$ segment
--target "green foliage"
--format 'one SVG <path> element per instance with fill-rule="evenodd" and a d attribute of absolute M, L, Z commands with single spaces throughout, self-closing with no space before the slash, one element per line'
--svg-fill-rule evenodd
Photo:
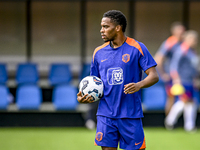
<path fill-rule="evenodd" d="M 73 128 L 68 128 L 0 128 L 0 144 L 1 150 L 100 150 L 101 148 L 97 146 L 94 146 L 95 131 L 91 131 L 84 128 Z M 146 140 L 147 150 L 161 150 L 159 149 L 166 150 L 199 150 L 200 148 L 199 142 L 200 136 L 199 131 L 193 134 L 185 132 L 181 127 L 172 131 L 168 131 L 163 128 L 144 128 Z"/>

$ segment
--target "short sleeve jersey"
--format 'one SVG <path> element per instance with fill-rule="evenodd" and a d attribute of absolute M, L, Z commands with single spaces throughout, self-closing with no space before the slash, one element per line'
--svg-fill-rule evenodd
<path fill-rule="evenodd" d="M 187 85 L 191 85 L 193 84 L 193 80 L 197 75 L 197 71 L 199 60 L 197 54 L 195 54 L 194 50 L 187 46 L 187 44 L 183 42 L 182 44 L 178 46 L 176 51 L 173 56 L 172 59 L 170 67 L 170 73 L 172 76 L 173 77 L 177 75 L 175 74 L 178 74 L 181 80 L 182 84 Z"/>
<path fill-rule="evenodd" d="M 134 82 L 135 83 L 141 81 L 142 74 L 142 70 L 146 71 L 149 68 L 157 65 L 153 58 L 145 46 L 145 45 L 131 38 L 127 37 L 127 38 L 123 45 L 117 48 L 113 48 L 110 46 L 110 42 L 105 43 L 101 46 L 97 47 L 94 52 L 93 57 L 91 64 L 91 70 L 90 74 L 101 78 L 104 84 L 104 97 L 100 100 L 99 105 L 97 112 L 97 116 L 98 115 L 104 116 L 112 118 L 139 118 L 143 117 L 143 113 L 141 103 L 141 90 L 133 94 L 124 94 L 124 85 Z"/>
<path fill-rule="evenodd" d="M 164 71 L 169 74 L 170 70 L 169 68 L 170 64 L 173 54 L 176 49 L 176 47 L 178 47 L 179 46 L 181 42 L 179 42 L 177 38 L 175 36 L 171 36 L 165 40 L 161 45 L 158 51 L 162 54 L 165 58 L 163 65 Z"/>

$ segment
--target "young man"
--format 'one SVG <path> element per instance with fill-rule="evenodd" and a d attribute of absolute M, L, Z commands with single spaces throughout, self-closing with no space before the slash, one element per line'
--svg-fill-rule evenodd
<path fill-rule="evenodd" d="M 198 34 L 196 31 L 190 30 L 185 33 L 185 34 L 183 42 L 177 49 L 172 58 L 171 64 L 170 67 L 170 73 L 172 77 L 173 83 L 174 84 L 180 84 L 184 86 L 185 92 L 179 96 L 179 100 L 172 106 L 171 110 L 167 116 L 165 122 L 166 128 L 171 129 L 172 129 L 180 115 L 184 110 L 184 129 L 187 131 L 192 131 L 195 129 L 195 125 L 197 110 L 197 106 L 194 100 L 193 99 L 193 94 L 194 90 L 193 88 L 193 84 L 195 77 L 197 77 L 198 73 L 197 68 L 198 68 L 198 64 L 199 62 L 198 57 L 194 51 L 194 49 L 197 45 L 198 38 Z"/>
<path fill-rule="evenodd" d="M 100 100 L 97 115 L 97 128 L 95 141 L 95 145 L 101 146 L 103 150 L 117 150 L 119 141 L 120 148 L 128 150 L 146 149 L 142 120 L 143 114 L 141 104 L 141 93 L 140 89 L 148 87 L 156 83 L 159 79 L 155 67 L 156 63 L 145 46 L 145 45 L 129 37 L 125 36 L 125 31 L 127 23 L 126 18 L 122 12 L 115 10 L 110 10 L 104 14 L 101 23 L 101 28 L 100 33 L 105 43 L 95 49 L 91 64 L 91 75 L 93 75 L 101 78 L 104 84 L 104 97 Z M 77 100 L 81 103 L 91 103 L 91 97 L 86 95 L 82 97 L 80 91 L 77 95 Z M 143 69 L 148 76 L 145 79 L 141 81 L 142 71 Z"/>
<path fill-rule="evenodd" d="M 165 83 L 165 87 L 167 95 L 167 97 L 165 109 L 165 114 L 167 115 L 169 112 L 171 108 L 174 103 L 174 96 L 170 93 L 170 89 L 172 85 L 172 81 L 169 72 L 169 67 L 173 54 L 176 49 L 176 47 L 180 45 L 181 44 L 183 35 L 185 31 L 185 28 L 182 23 L 178 22 L 173 22 L 170 29 L 171 33 L 171 36 L 164 41 L 161 45 L 158 51 L 155 56 L 155 62 L 156 60 L 158 67 L 157 65 L 158 72 L 162 81 Z"/>

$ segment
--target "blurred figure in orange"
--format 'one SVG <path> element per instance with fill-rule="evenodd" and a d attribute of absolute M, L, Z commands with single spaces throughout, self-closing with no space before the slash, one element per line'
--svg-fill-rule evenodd
<path fill-rule="evenodd" d="M 164 41 L 161 45 L 158 51 L 155 56 L 155 59 L 157 63 L 157 69 L 160 76 L 160 79 L 164 82 L 167 95 L 167 97 L 165 109 L 165 114 L 167 115 L 169 112 L 171 108 L 174 103 L 174 96 L 170 93 L 170 89 L 172 85 L 172 81 L 169 72 L 169 67 L 173 54 L 176 49 L 176 47 L 180 45 L 182 41 L 182 37 L 185 31 L 185 28 L 183 24 L 179 22 L 174 22 L 171 26 L 170 30 L 171 32 L 171 36 Z"/>
<path fill-rule="evenodd" d="M 193 30 L 189 30 L 184 34 L 184 38 L 183 42 L 179 45 L 173 55 L 170 66 L 170 72 L 172 79 L 173 86 L 174 85 L 179 85 L 183 87 L 183 89 L 178 98 L 177 102 L 175 102 L 166 118 L 165 123 L 166 128 L 169 129 L 173 129 L 174 126 L 182 112 L 184 112 L 184 129 L 187 131 L 192 131 L 196 130 L 195 125 L 197 110 L 197 104 L 194 99 L 193 97 L 194 89 L 194 83 L 193 85 L 194 80 L 198 75 L 198 66 L 199 60 L 197 55 L 194 50 L 196 48 L 198 40 L 198 34 L 197 32 Z M 174 93 L 173 91 L 170 92 Z"/>

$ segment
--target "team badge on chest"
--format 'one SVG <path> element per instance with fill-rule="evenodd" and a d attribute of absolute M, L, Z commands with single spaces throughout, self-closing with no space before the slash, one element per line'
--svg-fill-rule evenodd
<path fill-rule="evenodd" d="M 130 55 L 129 54 L 125 54 L 123 55 L 122 56 L 122 61 L 126 63 L 130 61 Z"/>

